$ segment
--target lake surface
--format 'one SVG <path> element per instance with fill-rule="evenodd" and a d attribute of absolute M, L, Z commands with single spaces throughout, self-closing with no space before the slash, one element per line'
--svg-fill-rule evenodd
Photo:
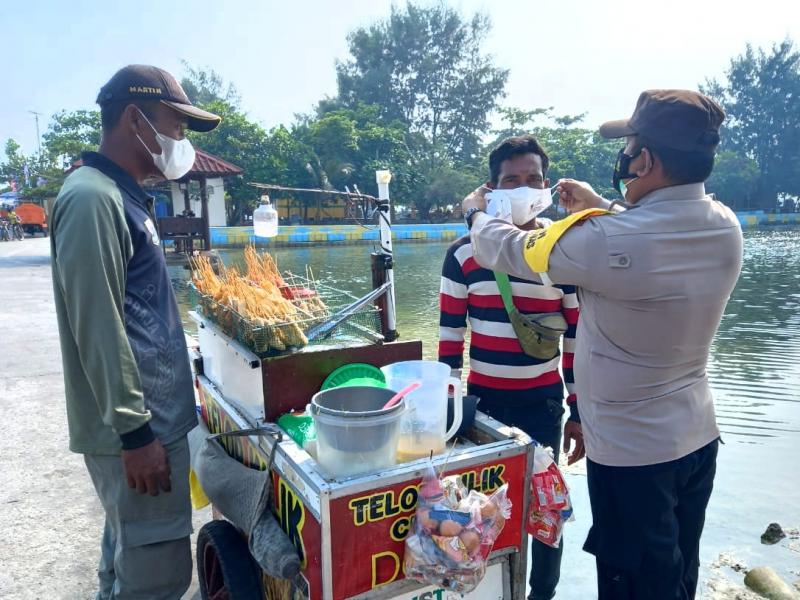
<path fill-rule="evenodd" d="M 724 444 L 720 450 L 715 490 L 710 503 L 702 548 L 702 597 L 729 597 L 722 591 L 725 579 L 741 582 L 741 576 L 726 568 L 710 568 L 723 552 L 752 567 L 764 564 L 774 567 L 789 583 L 800 578 L 800 542 L 791 538 L 775 546 L 761 546 L 759 536 L 771 521 L 792 528 L 800 527 L 800 229 L 746 230 L 743 273 L 729 304 L 710 355 L 709 372 Z M 426 357 L 435 359 L 438 336 L 438 295 L 440 268 L 448 244 L 429 243 L 395 245 L 398 328 L 403 339 L 422 338 Z M 317 279 L 360 296 L 371 288 L 368 245 L 276 249 L 272 252 L 282 269 L 304 274 L 306 265 L 311 266 Z M 585 481 L 580 468 L 569 473 L 577 520 L 567 525 L 562 580 L 557 599 L 578 599 L 595 597 L 593 558 L 579 549 L 591 520 Z M 240 262 L 241 251 L 220 252 L 225 263 Z M 182 307 L 188 310 L 188 296 L 178 287 Z M 185 270 L 173 270 L 176 279 L 186 279 Z"/>

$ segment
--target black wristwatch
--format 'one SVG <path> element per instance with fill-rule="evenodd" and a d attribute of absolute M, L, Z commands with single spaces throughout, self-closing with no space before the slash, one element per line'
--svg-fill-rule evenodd
<path fill-rule="evenodd" d="M 471 229 L 472 225 L 472 221 L 475 214 L 479 212 L 486 212 L 482 209 L 477 207 L 473 207 L 469 209 L 464 213 L 464 219 L 468 229 Z"/>

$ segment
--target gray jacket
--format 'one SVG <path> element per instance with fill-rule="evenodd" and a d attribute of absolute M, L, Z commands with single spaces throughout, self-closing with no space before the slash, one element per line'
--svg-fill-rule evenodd
<path fill-rule="evenodd" d="M 587 454 L 593 462 L 613 466 L 633 466 L 653 464 L 679 459 L 719 437 L 706 369 L 710 346 L 740 272 L 742 257 L 742 233 L 737 217 L 728 207 L 705 196 L 703 183 L 662 188 L 647 195 L 633 209 L 611 216 L 594 217 L 564 233 L 550 254 L 548 276 L 553 283 L 578 285 L 581 310 L 574 364 Z M 481 213 L 474 220 L 471 233 L 475 258 L 480 265 L 528 279 L 537 278 L 522 254 L 529 234 Z"/>
<path fill-rule="evenodd" d="M 50 222 L 54 296 L 60 334 L 71 450 L 80 453 L 114 455 L 122 448 L 140 447 L 157 437 L 164 446 L 180 438 L 196 425 L 193 382 L 181 319 L 155 225 L 151 199 L 128 173 L 104 156 L 96 153 L 83 153 L 83 166 L 67 177 L 52 210 Z"/>

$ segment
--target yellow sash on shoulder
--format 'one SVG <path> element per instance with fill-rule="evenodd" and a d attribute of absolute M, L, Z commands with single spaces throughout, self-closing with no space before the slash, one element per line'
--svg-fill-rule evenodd
<path fill-rule="evenodd" d="M 527 238 L 524 251 L 524 257 L 527 263 L 534 272 L 539 274 L 546 273 L 549 269 L 549 257 L 555 245 L 562 235 L 572 226 L 594 216 L 615 214 L 613 212 L 597 208 L 593 208 L 574 213 L 563 219 L 555 222 L 547 228 L 531 231 Z"/>

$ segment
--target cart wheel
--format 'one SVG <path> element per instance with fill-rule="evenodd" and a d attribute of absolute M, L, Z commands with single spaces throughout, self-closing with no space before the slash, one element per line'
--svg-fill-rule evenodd
<path fill-rule="evenodd" d="M 262 600 L 261 571 L 250 555 L 245 539 L 237 529 L 226 521 L 216 520 L 205 524 L 198 533 L 196 555 L 200 591 L 203 600 Z"/>

